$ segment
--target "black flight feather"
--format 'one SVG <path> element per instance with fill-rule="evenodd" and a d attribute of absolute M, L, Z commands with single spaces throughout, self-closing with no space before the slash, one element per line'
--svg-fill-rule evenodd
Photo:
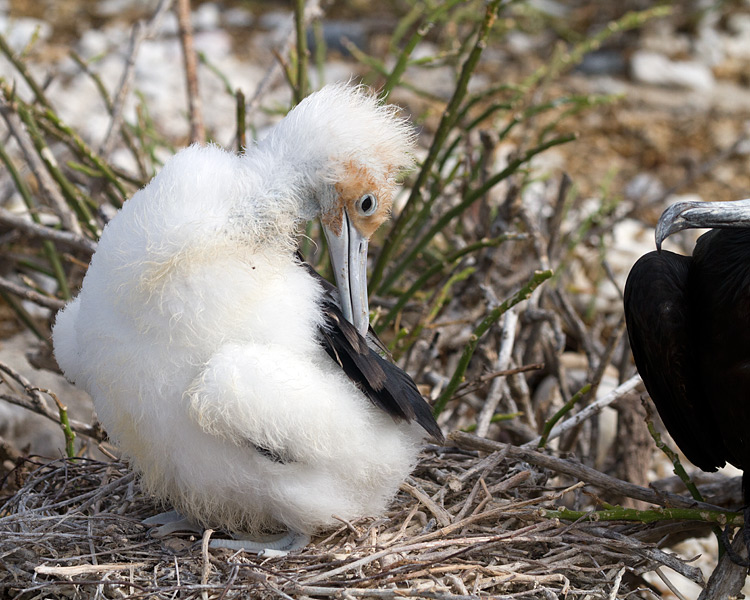
<path fill-rule="evenodd" d="M 712 413 L 710 401 L 705 397 L 699 381 L 700 366 L 691 323 L 692 312 L 689 299 L 689 276 L 693 259 L 664 250 L 648 253 L 639 259 L 631 269 L 624 291 L 624 307 L 630 344 L 639 373 L 669 432 L 690 461 L 705 471 L 713 471 L 723 466 L 728 456 L 720 429 Z"/>
<path fill-rule="evenodd" d="M 383 410 L 397 420 L 415 421 L 428 433 L 439 442 L 443 442 L 444 437 L 432 414 L 429 404 L 425 401 L 411 377 L 397 366 L 379 354 L 378 350 L 385 350 L 384 346 L 372 329 L 368 331 L 367 338 L 361 336 L 354 326 L 345 319 L 337 302 L 338 294 L 337 289 L 322 277 L 308 264 L 300 261 L 310 274 L 317 279 L 326 292 L 321 307 L 325 321 L 324 326 L 319 329 L 321 344 L 332 359 L 338 363 L 347 375 L 369 399 L 374 405 Z"/>

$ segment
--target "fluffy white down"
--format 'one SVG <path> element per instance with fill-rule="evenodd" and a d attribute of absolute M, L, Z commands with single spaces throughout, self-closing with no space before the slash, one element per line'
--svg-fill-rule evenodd
<path fill-rule="evenodd" d="M 314 174 L 296 175 L 292 163 L 298 155 L 292 122 L 283 131 L 292 138 L 286 150 L 276 134 L 240 157 L 213 147 L 191 147 L 174 156 L 148 186 L 136 194 L 106 228 L 77 298 L 58 315 L 53 336 L 56 357 L 66 376 L 93 396 L 98 415 L 113 440 L 132 461 L 148 490 L 203 525 L 253 533 L 282 525 L 308 534 L 335 523 L 334 515 L 348 519 L 380 513 L 414 465 L 423 435 L 418 426 L 398 423 L 372 405 L 333 362 L 315 340 L 320 319 L 320 286 L 297 264 L 288 248 L 296 223 L 313 194 Z M 285 463 L 275 462 L 257 451 L 256 446 L 278 453 Z"/>

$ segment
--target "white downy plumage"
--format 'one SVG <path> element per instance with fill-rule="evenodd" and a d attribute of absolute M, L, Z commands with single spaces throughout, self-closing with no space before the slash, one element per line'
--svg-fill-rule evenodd
<path fill-rule="evenodd" d="M 58 315 L 53 334 L 55 355 L 66 376 L 93 396 L 98 415 L 111 437 L 140 473 L 146 489 L 202 525 L 255 534 L 282 525 L 307 535 L 337 522 L 333 515 L 346 519 L 381 513 L 415 463 L 424 433 L 416 423 L 398 420 L 373 404 L 322 347 L 320 341 L 322 285 L 294 258 L 297 225 L 320 214 L 330 239 L 348 231 L 363 242 L 387 218 L 398 172 L 411 163 L 412 130 L 408 123 L 359 87 L 331 85 L 305 99 L 258 144 L 239 157 L 215 147 L 190 147 L 178 153 L 146 187 L 133 196 L 105 229 L 78 296 Z"/>

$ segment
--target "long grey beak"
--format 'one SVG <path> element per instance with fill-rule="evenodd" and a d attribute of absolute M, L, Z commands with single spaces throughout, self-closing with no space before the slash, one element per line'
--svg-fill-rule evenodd
<path fill-rule="evenodd" d="M 324 225 L 324 230 L 327 240 L 336 282 L 339 292 L 342 312 L 347 320 L 351 322 L 362 336 L 366 336 L 369 326 L 369 308 L 367 290 L 367 261 L 368 239 L 359 232 L 344 211 L 344 215 L 341 231 L 339 235 Z"/>
<path fill-rule="evenodd" d="M 676 202 L 666 209 L 661 216 L 657 225 L 655 235 L 657 249 L 661 250 L 662 242 L 670 235 L 678 231 L 690 228 L 745 228 L 750 227 L 750 199 L 728 202 L 698 202 L 692 201 Z"/>

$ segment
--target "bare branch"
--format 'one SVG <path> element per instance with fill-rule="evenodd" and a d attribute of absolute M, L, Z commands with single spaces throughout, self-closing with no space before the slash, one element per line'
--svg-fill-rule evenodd
<path fill-rule="evenodd" d="M 124 104 L 132 86 L 136 58 L 141 45 L 144 41 L 154 35 L 164 14 L 169 10 L 172 0 L 161 0 L 150 20 L 145 24 L 139 20 L 133 27 L 128 55 L 118 89 L 113 101 L 110 125 L 100 148 L 100 154 L 106 161 L 114 148 L 116 136 L 122 125 Z"/>
<path fill-rule="evenodd" d="M 54 310 L 60 310 L 65 304 L 65 302 L 42 294 L 24 286 L 17 284 L 0 276 L 0 290 L 8 292 L 25 300 L 30 301 L 38 305 Z"/>
<path fill-rule="evenodd" d="M 206 137 L 202 111 L 202 103 L 199 91 L 196 54 L 193 41 L 193 33 L 190 10 L 190 0 L 177 0 L 176 9 L 186 77 L 188 108 L 190 123 L 190 139 L 191 143 L 205 144 Z"/>
<path fill-rule="evenodd" d="M 32 237 L 50 240 L 63 245 L 92 254 L 95 252 L 97 244 L 92 240 L 80 235 L 66 231 L 62 231 L 41 225 L 37 224 L 22 217 L 14 214 L 5 209 L 0 207 L 0 223 L 16 229 Z"/>

